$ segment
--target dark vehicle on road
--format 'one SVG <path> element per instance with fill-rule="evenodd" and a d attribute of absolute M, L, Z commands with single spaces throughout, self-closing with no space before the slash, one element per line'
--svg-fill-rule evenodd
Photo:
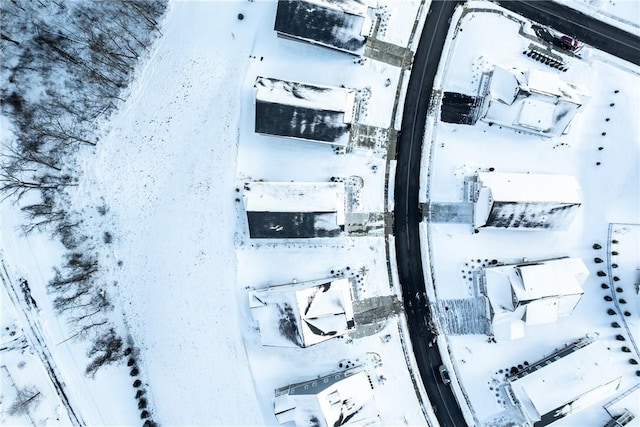
<path fill-rule="evenodd" d="M 449 374 L 447 369 L 442 365 L 440 365 L 439 370 L 442 382 L 446 385 L 450 384 L 451 382 Z"/>

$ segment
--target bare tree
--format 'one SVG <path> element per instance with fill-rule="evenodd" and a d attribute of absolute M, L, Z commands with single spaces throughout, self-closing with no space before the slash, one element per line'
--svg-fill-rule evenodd
<path fill-rule="evenodd" d="M 85 373 L 93 377 L 99 368 L 104 365 L 113 363 L 125 356 L 122 350 L 123 342 L 121 338 L 116 333 L 112 327 L 110 329 L 98 337 L 94 342 L 92 346 L 87 353 L 87 356 L 93 359 L 87 367 Z"/>
<path fill-rule="evenodd" d="M 40 391 L 39 392 L 35 386 L 30 385 L 17 389 L 17 395 L 15 400 L 8 409 L 7 412 L 10 416 L 25 415 L 36 408 L 41 403 L 43 396 Z"/>

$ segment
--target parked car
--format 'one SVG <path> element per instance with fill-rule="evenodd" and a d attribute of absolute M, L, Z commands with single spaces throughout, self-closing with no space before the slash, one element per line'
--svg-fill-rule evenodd
<path fill-rule="evenodd" d="M 562 35 L 561 37 L 560 35 L 559 42 L 560 46 L 568 50 L 574 51 L 578 49 L 580 46 L 580 42 L 574 38 L 570 36 L 566 35 Z"/>
<path fill-rule="evenodd" d="M 573 37 L 559 32 L 556 30 L 550 28 L 537 25 L 532 25 L 532 28 L 538 37 L 542 40 L 564 49 L 572 51 L 580 50 L 579 49 L 582 45 L 582 43 Z"/>
<path fill-rule="evenodd" d="M 446 385 L 450 384 L 451 382 L 449 374 L 447 369 L 442 365 L 439 367 L 439 371 L 441 378 L 442 382 Z"/>

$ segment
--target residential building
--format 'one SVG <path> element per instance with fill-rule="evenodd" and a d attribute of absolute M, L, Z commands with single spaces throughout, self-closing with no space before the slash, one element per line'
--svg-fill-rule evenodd
<path fill-rule="evenodd" d="M 526 375 L 520 375 L 510 382 L 510 396 L 519 407 L 532 425 L 539 426 L 548 425 L 578 412 L 613 396 L 620 387 L 621 379 L 619 373 L 612 369 L 614 356 L 604 343 L 596 341 L 583 347 L 579 347 L 570 352 L 562 351 L 557 357 L 547 358 L 544 363 L 533 364 L 536 369 L 529 369 Z"/>
<path fill-rule="evenodd" d="M 476 175 L 476 191 L 474 197 L 474 226 L 476 230 L 485 227 L 517 229 L 535 229 L 568 230 L 582 203 L 579 185 L 573 176 L 517 173 L 481 172 Z"/>
<path fill-rule="evenodd" d="M 346 334 L 355 328 L 350 279 L 330 279 L 276 286 L 250 292 L 250 306 L 253 318 L 258 322 L 263 345 L 270 346 L 299 347 L 307 347 Z"/>
<path fill-rule="evenodd" d="M 250 238 L 281 239 L 335 237 L 341 235 L 344 230 L 345 218 L 345 186 L 343 182 L 322 182 L 316 183 L 294 182 L 253 182 L 244 184 L 244 200 L 247 216 Z"/>
<path fill-rule="evenodd" d="M 307 84 L 262 77 L 258 77 L 255 84 L 256 91 L 255 132 L 260 134 L 307 140 L 343 146 L 348 145 L 351 126 L 354 119 L 355 109 L 355 91 L 351 89 Z"/>
<path fill-rule="evenodd" d="M 482 109 L 480 116 L 486 122 L 548 137 L 558 136 L 567 132 L 569 126 L 574 117 L 587 102 L 589 97 L 585 89 L 572 83 L 561 80 L 559 75 L 555 73 L 533 69 L 524 72 L 513 68 L 507 68 L 496 66 L 487 78 L 482 79 L 481 94 L 484 98 Z"/>
<path fill-rule="evenodd" d="M 274 28 L 279 36 L 319 45 L 359 56 L 363 54 L 367 38 L 373 26 L 373 10 L 360 0 L 343 0 L 339 1 L 325 0 L 280 0 L 278 3 Z"/>
<path fill-rule="evenodd" d="M 332 374 L 304 382 L 291 385 L 275 390 L 274 411 L 279 424 L 294 421 L 296 426 L 307 426 L 328 427 L 352 425 L 362 426 L 380 424 L 380 419 L 373 393 L 371 382 L 365 371 L 355 371 L 351 370 Z"/>
<path fill-rule="evenodd" d="M 570 315 L 581 299 L 584 292 L 582 286 L 589 273 L 581 258 L 563 258 L 484 268 L 481 272 L 482 283 L 490 304 L 490 318 L 495 336 L 500 339 L 515 339 L 524 335 L 525 325 L 536 325 L 556 322 L 558 318 Z"/>

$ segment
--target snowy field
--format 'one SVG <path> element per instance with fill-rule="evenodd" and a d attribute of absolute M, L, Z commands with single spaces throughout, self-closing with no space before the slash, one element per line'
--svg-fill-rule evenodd
<path fill-rule="evenodd" d="M 435 293 L 440 301 L 474 297 L 473 272 L 495 259 L 505 263 L 565 256 L 582 257 L 591 274 L 583 286 L 585 294 L 572 315 L 551 324 L 527 327 L 524 339 L 489 343 L 485 335 L 457 335 L 448 337 L 453 366 L 473 409 L 476 422 L 486 425 L 499 425 L 519 419 L 519 415 L 499 389 L 504 379 L 503 372 L 526 361 L 534 362 L 570 341 L 595 333 L 610 349 L 611 358 L 607 369 L 622 376 L 621 393 L 638 384 L 637 367 L 626 362 L 632 354 L 623 353 L 614 335 L 621 332 L 610 327 L 612 319 L 621 322 L 622 312 L 612 317 L 605 312 L 615 305 L 603 299 L 612 292 L 601 287 L 602 279 L 595 274 L 606 266 L 594 263 L 596 257 L 606 258 L 606 249 L 592 249 L 594 243 L 607 247 L 610 223 L 638 224 L 640 220 L 638 160 L 640 156 L 640 144 L 637 137 L 640 91 L 639 69 L 627 64 L 622 70 L 615 59 L 585 47 L 583 60 L 569 57 L 569 72 L 561 73 L 561 78 L 585 86 L 592 97 L 574 120 L 567 135 L 548 139 L 478 122 L 475 126 L 437 123 L 431 148 L 432 166 L 429 200 L 441 202 L 461 202 L 463 198 L 463 180 L 478 171 L 547 173 L 575 175 L 582 189 L 583 206 L 568 232 L 482 230 L 475 235 L 470 224 L 430 224 L 428 232 L 431 260 L 434 270 Z M 463 15 L 447 61 L 442 86 L 443 90 L 477 94 L 481 74 L 495 64 L 523 69 L 544 69 L 544 65 L 521 54 L 531 40 L 519 35 L 520 23 L 501 14 L 473 12 L 469 7 L 469 12 Z M 603 425 L 609 418 L 600 403 L 561 421 L 556 425 Z M 628 251 L 627 284 L 633 283 L 631 270 L 638 267 L 638 236 L 631 225 L 626 242 L 633 241 L 634 249 L 620 250 L 620 255 Z M 635 302 L 627 304 L 631 315 L 626 318 L 632 338 L 639 339 L 637 294 L 624 290 Z M 628 408 L 637 415 L 640 408 L 637 401 Z M 446 323 L 444 310 L 441 323 Z M 489 34 L 485 28 L 495 29 Z"/>

